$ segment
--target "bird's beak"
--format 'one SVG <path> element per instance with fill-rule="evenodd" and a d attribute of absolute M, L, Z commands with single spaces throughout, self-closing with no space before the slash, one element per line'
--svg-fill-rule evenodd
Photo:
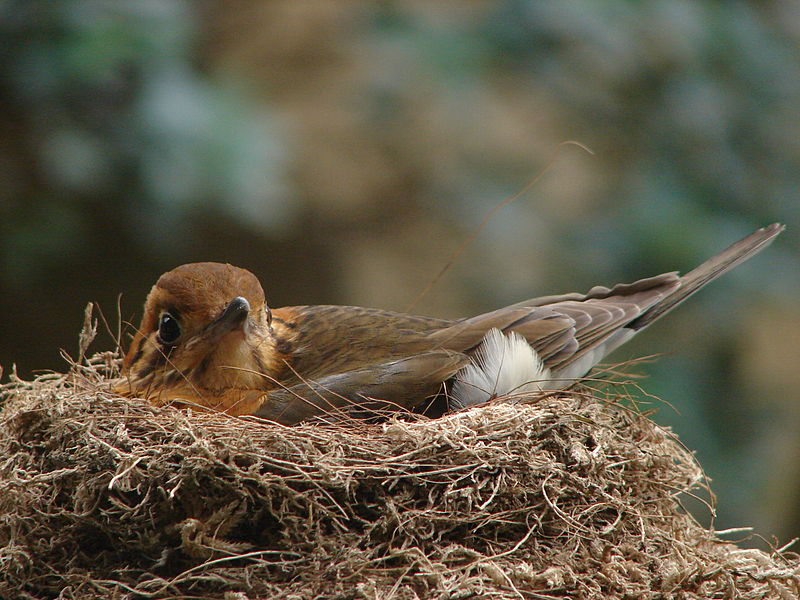
<path fill-rule="evenodd" d="M 207 336 L 217 338 L 222 336 L 235 330 L 240 330 L 244 331 L 250 312 L 250 304 L 244 297 L 237 297 L 230 301 L 218 318 L 213 321 L 208 327 L 206 331 Z"/>

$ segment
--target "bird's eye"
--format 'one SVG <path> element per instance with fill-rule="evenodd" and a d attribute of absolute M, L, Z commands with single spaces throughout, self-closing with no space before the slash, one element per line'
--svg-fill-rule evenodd
<path fill-rule="evenodd" d="M 158 335 L 159 341 L 168 345 L 172 344 L 180 337 L 181 331 L 178 321 L 173 315 L 168 312 L 164 312 L 160 317 Z"/>

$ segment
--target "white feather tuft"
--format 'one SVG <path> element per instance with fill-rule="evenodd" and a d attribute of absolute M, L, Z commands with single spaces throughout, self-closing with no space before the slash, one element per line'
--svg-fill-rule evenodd
<path fill-rule="evenodd" d="M 471 362 L 457 373 L 451 394 L 451 406 L 456 409 L 484 403 L 496 397 L 527 392 L 538 392 L 543 390 L 550 376 L 549 369 L 545 368 L 539 356 L 523 337 L 513 331 L 505 335 L 499 330 L 495 328 L 488 331 Z"/>

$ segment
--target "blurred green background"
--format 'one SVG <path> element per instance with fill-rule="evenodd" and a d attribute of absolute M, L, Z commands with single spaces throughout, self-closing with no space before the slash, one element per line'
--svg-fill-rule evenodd
<path fill-rule="evenodd" d="M 593 149 L 593 156 L 574 146 L 565 146 L 540 182 L 498 215 L 414 311 L 441 317 L 465 316 L 532 296 L 577 291 L 677 269 L 685 271 L 757 227 L 779 220 L 789 228 L 768 251 L 716 283 L 612 357 L 618 360 L 664 352 L 657 362 L 639 367 L 646 391 L 664 399 L 656 420 L 674 427 L 686 445 L 697 452 L 719 498 L 718 528 L 748 525 L 783 542 L 800 534 L 800 201 L 800 4 L 791 1 L 731 2 L 673 0 L 586 2 L 348 2 L 272 1 L 184 2 L 176 0 L 7 1 L 0 3 L 0 308 L 0 364 L 28 376 L 39 369 L 65 369 L 59 348 L 75 353 L 85 303 L 96 300 L 114 324 L 120 292 L 122 319 L 138 321 L 146 292 L 162 272 L 187 261 L 227 261 L 253 270 L 263 281 L 270 304 L 351 303 L 404 311 L 490 209 L 539 174 L 564 140 L 577 140 Z M 94 344 L 97 351 L 114 345 L 108 336 Z"/>

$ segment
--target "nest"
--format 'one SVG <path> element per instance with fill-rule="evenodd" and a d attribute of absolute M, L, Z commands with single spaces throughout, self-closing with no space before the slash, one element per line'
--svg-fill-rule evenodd
<path fill-rule="evenodd" d="M 741 549 L 699 525 L 681 506 L 681 497 L 704 490 L 701 467 L 669 431 L 611 399 L 566 393 L 513 404 L 500 402 L 431 420 L 395 418 L 385 422 L 287 427 L 256 420 L 161 409 L 109 394 L 107 378 L 116 374 L 114 356 L 100 355 L 66 375 L 52 374 L 27 383 L 14 377 L 4 386 L 0 424 L 0 598 L 213 598 L 236 600 L 263 598 L 309 599 L 612 598 L 796 598 L 800 592 L 800 564 L 793 554 Z"/>

